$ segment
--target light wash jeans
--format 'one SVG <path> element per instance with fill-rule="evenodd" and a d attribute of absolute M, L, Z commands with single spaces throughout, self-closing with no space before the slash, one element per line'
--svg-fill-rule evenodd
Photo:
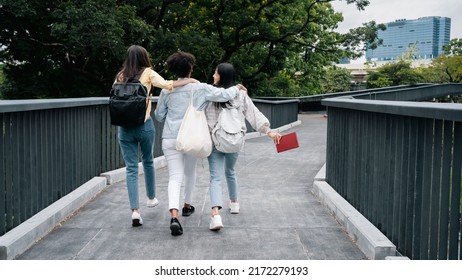
<path fill-rule="evenodd" d="M 168 189 L 169 209 L 175 209 L 180 210 L 180 205 L 179 203 L 181 186 L 184 178 L 185 191 L 184 192 L 184 203 L 192 204 L 192 194 L 196 181 L 196 168 L 197 158 L 193 156 L 180 152 L 176 150 L 176 139 L 162 139 L 162 149 L 168 166 L 169 176 Z"/>
<path fill-rule="evenodd" d="M 144 124 L 137 127 L 118 127 L 118 136 L 119 144 L 121 148 L 126 167 L 126 177 L 129 200 L 131 209 L 139 209 L 138 178 L 138 148 L 140 148 L 142 157 L 146 190 L 146 194 L 149 199 L 155 198 L 155 178 L 153 154 L 153 147 L 155 135 L 155 128 L 152 118 L 149 118 Z"/>
<path fill-rule="evenodd" d="M 208 158 L 210 174 L 210 192 L 211 206 L 212 208 L 218 206 L 220 210 L 223 206 L 222 195 L 222 183 L 223 171 L 225 174 L 228 188 L 229 200 L 237 200 L 237 196 L 238 188 L 235 169 L 235 165 L 237 161 L 239 153 L 223 153 L 219 151 L 213 146 L 213 150 L 211 154 Z"/>

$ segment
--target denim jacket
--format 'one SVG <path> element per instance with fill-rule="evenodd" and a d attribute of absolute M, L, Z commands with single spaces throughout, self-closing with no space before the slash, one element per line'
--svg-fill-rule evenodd
<path fill-rule="evenodd" d="M 173 89 L 173 91 L 163 90 L 161 92 L 155 112 L 155 117 L 157 121 L 164 122 L 162 137 L 164 139 L 176 139 L 180 126 L 190 101 L 191 91 L 193 94 L 193 107 L 200 109 L 204 109 L 207 105 L 209 101 L 220 102 L 224 102 L 233 99 L 239 93 L 239 89 L 235 86 L 226 89 L 217 87 L 204 83 L 191 83 L 184 86 Z"/>

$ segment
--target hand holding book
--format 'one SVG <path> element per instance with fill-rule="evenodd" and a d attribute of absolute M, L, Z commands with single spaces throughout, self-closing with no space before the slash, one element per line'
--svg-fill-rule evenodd
<path fill-rule="evenodd" d="M 299 147 L 299 145 L 297 135 L 295 132 L 293 132 L 281 136 L 279 143 L 276 143 L 276 149 L 278 153 L 289 150 L 294 149 Z"/>
<path fill-rule="evenodd" d="M 266 134 L 271 138 L 272 138 L 273 142 L 276 144 L 278 144 L 282 136 L 278 133 L 276 133 L 271 131 Z"/>

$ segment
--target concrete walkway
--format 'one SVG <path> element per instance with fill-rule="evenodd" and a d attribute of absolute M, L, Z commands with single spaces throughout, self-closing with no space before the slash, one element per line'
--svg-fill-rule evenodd
<path fill-rule="evenodd" d="M 300 148 L 278 154 L 269 137 L 258 137 L 247 140 L 244 151 L 240 155 L 237 166 L 241 214 L 229 214 L 226 205 L 221 211 L 224 227 L 220 232 L 213 232 L 208 229 L 210 218 L 210 201 L 208 189 L 208 160 L 198 161 L 198 175 L 194 198 L 195 213 L 189 217 L 180 218 L 185 233 L 181 236 L 170 235 L 167 192 L 168 172 L 166 166 L 156 170 L 157 197 L 161 204 L 155 208 L 145 207 L 144 177 L 140 176 L 140 194 L 141 210 L 144 226 L 132 228 L 125 181 L 114 183 L 61 223 L 52 231 L 15 259 L 28 260 L 208 260 L 359 260 L 368 258 L 351 239 L 327 208 L 314 193 L 313 180 L 325 163 L 327 119 L 321 114 L 300 114 L 299 119 L 302 123 L 280 133 L 297 131 Z M 223 199 L 227 202 L 227 188 L 223 187 Z"/>

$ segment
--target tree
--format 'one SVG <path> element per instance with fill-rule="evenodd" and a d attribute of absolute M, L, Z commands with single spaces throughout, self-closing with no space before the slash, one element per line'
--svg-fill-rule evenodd
<path fill-rule="evenodd" d="M 392 82 L 387 75 L 383 74 L 384 73 L 377 72 L 373 71 L 375 72 L 370 72 L 368 75 L 367 84 L 367 88 L 379 88 L 392 86 Z"/>
<path fill-rule="evenodd" d="M 334 66 L 328 68 L 325 77 L 321 80 L 322 92 L 320 93 L 326 93 L 343 92 L 351 90 L 351 82 L 353 78 L 349 70 L 343 68 L 339 68 Z"/>
<path fill-rule="evenodd" d="M 377 38 L 377 31 L 382 29 L 382 31 L 386 30 L 386 26 L 383 24 L 378 24 L 374 21 L 370 21 L 372 22 L 365 23 L 360 27 L 350 30 L 349 33 L 343 35 L 344 37 L 342 43 L 343 46 L 346 51 L 353 51 L 354 55 L 353 54 L 352 58 L 358 58 L 363 55 L 364 51 L 368 48 L 373 49 L 377 48 L 379 45 L 383 44 L 383 39 Z M 362 43 L 366 43 L 366 47 L 359 48 Z M 359 55 L 360 56 L 354 56 Z"/>
<path fill-rule="evenodd" d="M 449 44 L 443 46 L 444 54 L 437 57 L 438 58 L 433 59 L 429 67 L 419 69 L 426 82 L 437 83 L 458 83 L 462 82 L 462 39 L 452 39 Z"/>
<path fill-rule="evenodd" d="M 445 55 L 450 56 L 462 56 L 462 39 L 454 38 L 456 39 L 452 39 L 448 45 L 443 46 L 443 50 Z"/>
<path fill-rule="evenodd" d="M 374 88 L 387 86 L 408 85 L 413 85 L 423 81 L 422 75 L 416 70 L 411 68 L 411 63 L 408 61 L 401 60 L 395 63 L 390 63 L 380 67 L 375 71 L 369 72 L 367 82 L 369 88 Z"/>
<path fill-rule="evenodd" d="M 116 71 L 120 66 L 120 60 L 126 49 L 125 42 L 142 43 L 145 34 L 151 31 L 151 27 L 136 17 L 135 8 L 128 5 L 116 7 L 116 0 L 56 1 L 4 1 L 0 9 L 1 15 L 0 20 L 2 28 L 0 35 L 0 44 L 7 47 L 0 53 L 0 57 L 7 65 L 5 69 L 6 80 L 3 90 L 6 97 L 13 98 L 56 97 L 74 97 L 94 95 L 106 95 Z"/>
<path fill-rule="evenodd" d="M 3 84 L 4 80 L 3 69 L 5 65 L 0 63 L 0 85 Z"/>
<path fill-rule="evenodd" d="M 428 68 L 424 68 L 420 70 L 423 76 L 427 82 L 436 83 L 462 83 L 462 56 L 460 55 L 453 56 L 441 55 L 432 61 L 432 62 Z"/>
<path fill-rule="evenodd" d="M 0 88 L 1 86 L 4 82 L 4 78 L 3 69 L 5 65 L 0 63 Z M 3 96 L 1 90 L 0 93 L 0 99 L 3 99 Z"/>
<path fill-rule="evenodd" d="M 334 31 L 338 23 L 343 20 L 342 15 L 334 11 L 330 3 L 334 0 L 265 0 L 207 1 L 153 0 L 139 1 L 93 0 L 67 1 L 3 0 L 0 6 L 0 44 L 6 47 L 0 51 L 0 60 L 5 63 L 5 82 L 2 89 L 6 98 L 106 96 L 115 74 L 120 67 L 127 47 L 132 44 L 141 44 L 150 51 L 156 71 L 167 78 L 170 74 L 165 72 L 164 61 L 175 50 L 188 51 L 196 55 L 197 61 L 193 76 L 202 81 L 211 82 L 214 68 L 218 63 L 226 61 L 234 64 L 238 70 L 238 80 L 247 86 L 251 95 L 303 95 L 321 90 L 320 80 L 324 75 L 325 67 L 337 61 L 341 57 L 359 57 L 364 48 L 363 44 L 377 44 L 377 25 L 371 23 L 352 30 L 347 34 L 340 34 Z M 344 0 L 362 10 L 369 4 L 369 0 Z"/>

